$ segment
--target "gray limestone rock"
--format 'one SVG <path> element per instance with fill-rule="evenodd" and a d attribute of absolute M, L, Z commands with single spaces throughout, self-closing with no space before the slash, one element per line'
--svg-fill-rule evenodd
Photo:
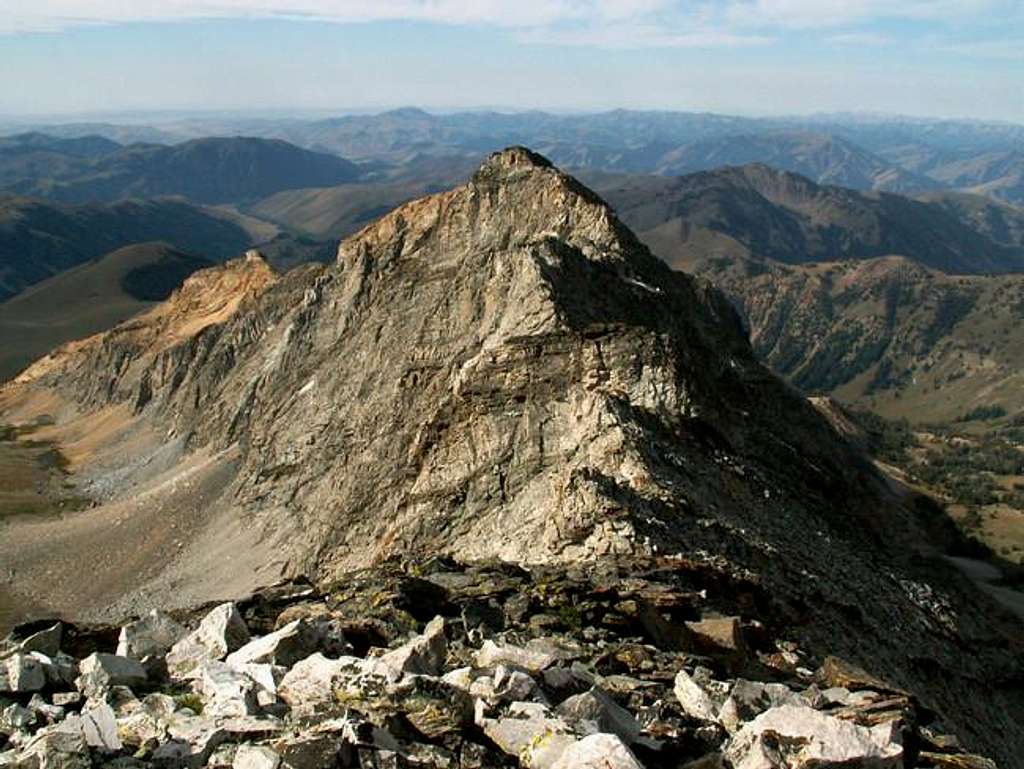
<path fill-rule="evenodd" d="M 137 620 L 123 626 L 120 633 L 117 651 L 118 655 L 140 660 L 152 655 L 164 655 L 170 648 L 187 634 L 187 629 L 165 613 L 156 608 Z"/>
<path fill-rule="evenodd" d="M 439 616 L 428 623 L 422 634 L 380 657 L 377 662 L 388 671 L 389 678 L 396 680 L 407 674 L 430 675 L 440 675 L 443 671 L 443 667 L 447 653 L 447 640 L 445 634 L 445 619 Z"/>
<path fill-rule="evenodd" d="M 590 730 L 614 734 L 627 744 L 635 743 L 642 730 L 642 726 L 632 714 L 620 706 L 599 688 L 596 687 L 585 693 L 568 698 L 556 708 L 556 712 L 568 721 L 576 724 L 588 722 L 593 725 Z"/>
<path fill-rule="evenodd" d="M 198 684 L 204 699 L 204 715 L 219 716 L 242 716 L 253 715 L 258 712 L 257 684 L 251 677 L 224 662 L 209 660 L 202 663 Z"/>
<path fill-rule="evenodd" d="M 95 652 L 84 659 L 79 666 L 79 676 L 75 683 L 78 690 L 87 698 L 101 698 L 114 686 L 132 686 L 145 682 L 147 678 L 146 671 L 138 661 L 118 655 Z"/>
<path fill-rule="evenodd" d="M 194 678 L 198 673 L 199 667 L 204 660 L 222 660 L 229 654 L 249 642 L 250 638 L 248 629 L 235 604 L 230 601 L 216 607 L 203 618 L 197 629 L 174 644 L 166 656 L 167 667 L 172 676 L 179 678 Z"/>
<path fill-rule="evenodd" d="M 853 769 L 890 769 L 903 765 L 903 748 L 899 740 L 899 731 L 890 724 L 867 728 L 828 715 L 805 706 L 786 704 L 765 711 L 740 729 L 727 746 L 725 755 L 735 769 L 778 769 L 781 765 L 791 769 L 807 769 L 832 766 Z"/>
<path fill-rule="evenodd" d="M 269 746 L 242 744 L 236 751 L 231 765 L 233 769 L 277 769 L 281 762 L 281 756 Z"/>
<path fill-rule="evenodd" d="M 4 659 L 0 659 L 0 692 L 17 693 L 27 693 L 41 690 L 46 685 L 46 677 L 44 667 L 40 661 L 33 653 L 15 652 Z"/>
<path fill-rule="evenodd" d="M 599 733 L 585 737 L 569 746 L 550 767 L 550 769 L 643 769 L 643 767 L 622 740 L 616 735 Z"/>

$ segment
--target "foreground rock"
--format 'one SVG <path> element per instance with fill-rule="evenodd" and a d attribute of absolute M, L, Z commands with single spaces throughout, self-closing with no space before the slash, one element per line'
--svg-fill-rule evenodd
<path fill-rule="evenodd" d="M 424 576 L 413 579 L 398 563 L 353 575 L 346 590 L 326 589 L 324 595 L 275 587 L 243 604 L 223 604 L 173 631 L 182 637 L 163 656 L 153 650 L 169 641 L 121 649 L 150 659 L 147 670 L 135 659 L 98 650 L 78 662 L 80 696 L 65 679 L 35 679 L 40 689 L 0 695 L 0 767 L 80 769 L 101 764 L 122 769 L 228 767 L 235 769 L 327 769 L 331 767 L 417 767 L 421 769 L 478 769 L 519 766 L 531 769 L 925 769 L 993 769 L 993 762 L 962 750 L 960 739 L 943 731 L 937 716 L 865 669 L 832 656 L 817 660 L 791 641 L 770 636 L 764 627 L 734 643 L 709 643 L 697 653 L 657 645 L 678 621 L 666 613 L 656 628 L 615 590 L 605 590 L 609 572 L 508 571 L 507 566 L 436 561 L 409 567 Z M 687 614 L 720 611 L 735 595 L 734 585 L 694 594 L 686 584 L 694 575 L 680 564 L 625 561 L 613 583 L 669 603 L 687 595 Z M 150 617 L 126 625 L 120 640 L 149 638 Z M 733 676 L 736 665 L 763 674 L 763 680 Z M 10 652 L 0 663 L 20 669 L 22 652 Z M 439 614 L 427 622 L 409 612 Z M 181 676 L 180 661 L 196 663 Z M 563 605 L 577 606 L 576 614 L 557 610 Z M 418 579 L 439 588 L 429 592 Z"/>

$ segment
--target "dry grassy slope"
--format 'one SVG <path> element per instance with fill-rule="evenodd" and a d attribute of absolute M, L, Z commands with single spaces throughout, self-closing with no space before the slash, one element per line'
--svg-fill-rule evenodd
<path fill-rule="evenodd" d="M 316 238 L 341 238 L 352 234 L 404 203 L 433 191 L 429 182 L 401 182 L 350 184 L 324 188 L 291 190 L 278 193 L 249 206 L 246 210 L 249 214 Z"/>
<path fill-rule="evenodd" d="M 235 473 L 237 450 L 187 452 L 184 440 L 139 417 L 139 400 L 120 401 L 100 408 L 87 408 L 71 394 L 31 384 L 66 366 L 75 371 L 114 338 L 122 351 L 130 349 L 144 366 L 169 349 L 193 344 L 207 329 L 227 322 L 276 282 L 277 276 L 259 257 L 251 256 L 193 274 L 168 300 L 108 331 L 64 345 L 32 365 L 15 382 L 0 387 L 0 422 L 22 426 L 0 433 L 0 514 L 6 516 L 0 550 L 5 570 L 0 576 L 0 621 L 22 615 L 27 608 L 82 616 L 138 614 L 147 605 L 191 605 L 217 595 L 239 595 L 256 584 L 274 582 L 283 568 L 273 546 L 259 540 L 255 531 L 245 526 L 220 498 Z M 77 579 L 80 563 L 90 563 L 90 580 Z"/>
<path fill-rule="evenodd" d="M 111 204 L 68 205 L 35 199 L 0 195 L 0 299 L 7 299 L 32 284 L 119 248 L 136 243 L 164 241 L 179 249 L 217 261 L 241 253 L 251 242 L 249 232 L 217 211 L 217 215 L 179 200 L 124 201 Z"/>
<path fill-rule="evenodd" d="M 87 337 L 110 328 L 163 300 L 192 272 L 211 265 L 210 261 L 183 253 L 163 243 L 145 243 L 119 249 L 96 260 L 70 269 L 31 287 L 0 305 L 0 381 L 11 378 L 33 361 L 66 342 Z"/>

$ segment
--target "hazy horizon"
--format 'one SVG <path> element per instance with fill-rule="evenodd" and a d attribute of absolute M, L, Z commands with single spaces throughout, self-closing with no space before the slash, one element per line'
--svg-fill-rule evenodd
<path fill-rule="evenodd" d="M 6 65 L 0 73 L 5 117 L 59 117 L 134 112 L 374 112 L 413 104 L 432 111 L 462 111 L 497 104 L 503 110 L 594 112 L 617 108 L 769 116 L 843 112 L 897 114 L 925 118 L 1024 121 L 1024 6 L 1012 0 L 906 0 L 898 5 L 875 0 L 724 0 L 718 3 L 659 0 L 524 0 L 513 7 L 491 0 L 397 0 L 375 3 L 358 0 L 174 0 L 129 5 L 111 0 L 42 0 L 31 5 L 7 9 L 0 19 L 0 40 Z"/>

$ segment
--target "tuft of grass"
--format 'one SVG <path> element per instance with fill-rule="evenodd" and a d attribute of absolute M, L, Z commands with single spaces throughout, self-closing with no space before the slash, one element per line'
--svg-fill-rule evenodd
<path fill-rule="evenodd" d="M 190 693 L 179 694 L 174 697 L 175 702 L 178 707 L 187 708 L 191 710 L 197 715 L 203 714 L 203 701 L 197 694 L 189 692 Z"/>

